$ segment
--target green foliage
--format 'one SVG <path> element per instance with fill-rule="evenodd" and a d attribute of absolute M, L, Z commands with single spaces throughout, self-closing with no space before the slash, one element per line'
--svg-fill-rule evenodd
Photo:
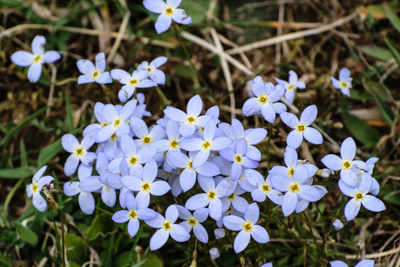
<path fill-rule="evenodd" d="M 379 140 L 381 136 L 379 132 L 375 129 L 367 124 L 364 120 L 362 120 L 357 117 L 350 114 L 343 113 L 342 115 L 343 121 L 346 126 L 353 136 L 355 137 L 365 145 L 365 146 L 370 147 L 374 146 Z"/>

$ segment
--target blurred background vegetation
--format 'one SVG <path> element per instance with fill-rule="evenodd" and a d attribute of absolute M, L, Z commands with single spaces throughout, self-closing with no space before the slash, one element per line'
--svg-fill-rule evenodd
<path fill-rule="evenodd" d="M 374 259 L 378 266 L 400 266 L 400 248 L 399 133 L 400 19 L 396 16 L 400 9 L 399 1 L 347 0 L 273 0 L 269 1 L 243 0 L 183 0 L 182 6 L 193 19 L 193 24 L 158 35 L 154 29 L 155 16 L 144 9 L 141 1 L 105 0 L 60 1 L 52 0 L 0 0 L 0 266 L 58 266 L 62 264 L 61 255 L 65 248 L 69 266 L 163 266 L 187 266 L 195 262 L 200 266 L 256 266 L 271 261 L 276 266 L 326 266 L 330 260 L 340 259 L 352 264 L 365 257 Z M 268 230 L 271 240 L 266 246 L 252 242 L 243 253 L 236 255 L 231 247 L 235 234 L 228 231 L 225 239 L 213 239 L 214 222 L 205 223 L 212 241 L 207 244 L 196 243 L 193 237 L 186 243 L 170 242 L 157 252 L 149 252 L 149 236 L 155 231 L 143 225 L 137 237 L 129 238 L 125 226 L 111 222 L 112 209 L 97 201 L 95 213 L 89 217 L 80 211 L 76 198 L 68 198 L 62 195 L 62 184 L 69 180 L 62 171 L 67 154 L 61 148 L 60 137 L 70 131 L 80 138 L 83 127 L 94 121 L 93 108 L 96 101 L 117 104 L 118 83 L 101 87 L 97 84 L 77 85 L 75 78 L 79 75 L 75 62 L 82 58 L 93 59 L 98 52 L 106 52 L 109 69 L 120 68 L 131 71 L 143 60 L 150 61 L 158 56 L 168 56 L 168 63 L 162 67 L 167 76 L 166 85 L 161 88 L 171 105 L 182 109 L 193 94 L 200 94 L 207 107 L 217 104 L 221 110 L 221 120 L 229 122 L 234 115 L 248 127 L 265 127 L 269 130 L 268 140 L 259 146 L 263 153 L 262 173 L 266 173 L 272 165 L 281 165 L 287 130 L 279 121 L 273 126 L 266 126 L 262 118 L 246 118 L 241 115 L 241 107 L 247 97 L 246 83 L 259 73 L 267 82 L 276 77 L 287 79 L 289 70 L 295 70 L 308 89 L 297 93 L 295 105 L 301 110 L 308 105 L 316 103 L 319 113 L 316 124 L 339 144 L 348 136 L 355 137 L 359 149 L 358 156 L 364 160 L 372 156 L 380 157 L 374 173 L 381 186 L 380 198 L 384 200 L 387 210 L 378 214 L 362 209 L 358 217 L 336 233 L 331 224 L 336 217 L 344 221 L 343 210 L 346 200 L 337 187 L 337 176 L 326 179 L 316 178 L 316 183 L 326 186 L 329 192 L 325 197 L 302 213 L 284 218 L 280 209 L 267 201 L 261 205 L 261 223 Z M 46 66 L 38 83 L 32 84 L 26 78 L 27 69 L 13 65 L 9 57 L 17 50 L 29 50 L 33 37 L 40 34 L 47 38 L 46 50 L 59 50 L 63 58 L 51 66 Z M 64 212 L 65 220 L 61 224 L 60 215 L 51 207 L 44 213 L 37 212 L 26 197 L 25 186 L 37 170 L 45 164 L 50 166 L 47 172 L 55 177 L 55 199 Z M 338 152 L 334 143 L 326 141 L 320 146 L 303 144 L 299 150 L 300 156 L 322 168 L 320 160 L 325 154 Z M 353 89 L 349 99 L 330 86 L 330 76 L 336 76 L 342 67 L 350 68 L 353 78 Z M 154 114 L 149 124 L 161 117 L 164 104 L 155 90 L 138 90 L 145 93 L 148 109 Z M 152 207 L 161 212 L 175 199 L 170 194 L 153 200 Z M 208 252 L 211 247 L 217 247 L 222 255 L 212 262 Z M 232 60 L 224 67 L 229 54 L 240 66 L 231 64 Z"/>

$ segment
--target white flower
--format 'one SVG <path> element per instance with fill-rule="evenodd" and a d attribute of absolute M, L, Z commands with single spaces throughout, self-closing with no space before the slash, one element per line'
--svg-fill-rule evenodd
<path fill-rule="evenodd" d="M 91 61 L 86 59 L 78 60 L 77 62 L 77 66 L 80 72 L 83 74 L 78 77 L 78 84 L 84 84 L 94 82 L 101 84 L 105 84 L 112 83 L 112 79 L 109 72 L 105 72 L 106 64 L 105 53 L 100 53 L 96 55 L 95 62 L 95 66 Z"/>
<path fill-rule="evenodd" d="M 44 166 L 34 175 L 32 179 L 32 183 L 27 185 L 26 189 L 28 198 L 32 197 L 33 199 L 33 204 L 35 208 L 42 212 L 46 211 L 47 205 L 46 201 L 40 193 L 43 187 L 44 186 L 50 184 L 54 179 L 53 177 L 49 176 L 45 176 L 41 177 L 46 170 L 48 166 Z"/>

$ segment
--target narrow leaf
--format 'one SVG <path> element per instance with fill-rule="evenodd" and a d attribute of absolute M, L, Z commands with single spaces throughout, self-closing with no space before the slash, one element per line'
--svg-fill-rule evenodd
<path fill-rule="evenodd" d="M 368 125 L 365 121 L 358 118 L 352 115 L 344 113 L 342 115 L 344 123 L 349 130 L 352 134 L 354 136 L 366 146 L 372 147 L 373 146 L 378 142 L 381 136 L 379 132 L 374 128 Z"/>
<path fill-rule="evenodd" d="M 391 8 L 388 4 L 384 4 L 383 6 L 384 10 L 388 17 L 391 22 L 396 29 L 400 32 L 400 19 L 396 14 Z"/>
<path fill-rule="evenodd" d="M 384 40 L 388 46 L 392 53 L 395 59 L 400 66 L 400 53 L 391 41 L 386 37 L 385 36 Z"/>
<path fill-rule="evenodd" d="M 16 179 L 25 178 L 31 176 L 33 176 L 37 170 L 37 169 L 33 167 L 25 166 L 26 167 L 21 167 L 10 169 L 0 169 L 0 177 L 3 178 L 7 178 Z"/>
<path fill-rule="evenodd" d="M 38 166 L 38 167 L 42 167 L 43 166 L 52 159 L 62 150 L 61 139 L 60 139 L 55 142 L 51 144 L 46 147 L 39 153 Z"/>
<path fill-rule="evenodd" d="M 17 232 L 21 239 L 30 244 L 34 246 L 36 245 L 38 241 L 38 237 L 36 233 L 21 224 L 17 224 L 16 228 Z"/>
<path fill-rule="evenodd" d="M 392 54 L 388 49 L 376 46 L 362 46 L 358 48 L 363 52 L 368 55 L 376 58 L 383 61 L 388 61 L 393 58 Z"/>

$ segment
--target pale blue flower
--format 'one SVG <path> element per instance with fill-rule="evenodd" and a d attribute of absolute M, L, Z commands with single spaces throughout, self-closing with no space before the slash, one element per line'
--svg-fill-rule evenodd
<path fill-rule="evenodd" d="M 331 77 L 331 81 L 334 88 L 339 89 L 340 89 L 343 94 L 349 96 L 350 96 L 350 91 L 349 91 L 352 87 L 351 81 L 352 83 L 352 78 L 350 77 L 350 73 L 349 69 L 345 68 L 342 68 L 339 73 L 339 80 L 333 77 Z"/>
<path fill-rule="evenodd" d="M 167 0 L 166 3 L 161 0 L 144 0 L 143 3 L 146 9 L 152 12 L 160 15 L 157 20 L 155 24 L 155 28 L 158 34 L 159 34 L 168 30 L 173 20 L 174 22 L 181 24 L 188 24 L 192 22 L 192 18 L 186 15 L 185 10 L 178 8 L 182 0 Z"/>
<path fill-rule="evenodd" d="M 354 267 L 374 267 L 374 260 L 368 259 L 364 259 L 357 263 Z M 348 267 L 348 265 L 342 261 L 336 260 L 335 261 L 331 261 L 330 264 L 331 267 Z"/>
<path fill-rule="evenodd" d="M 146 70 L 149 78 L 150 78 L 154 83 L 164 85 L 166 80 L 166 77 L 163 71 L 159 70 L 158 68 L 165 64 L 167 62 L 167 58 L 162 56 L 158 57 L 149 63 L 147 61 L 143 61 L 137 68 L 139 70 Z"/>
<path fill-rule="evenodd" d="M 203 107 L 203 103 L 199 95 L 195 95 L 188 101 L 187 108 L 187 113 L 184 112 L 174 107 L 168 106 L 164 111 L 165 116 L 169 119 L 180 123 L 179 131 L 183 137 L 192 135 L 195 131 L 197 126 L 199 128 L 205 126 L 210 117 L 205 115 L 201 116 L 200 115 Z"/>
<path fill-rule="evenodd" d="M 64 171 L 67 176 L 70 176 L 74 174 L 80 162 L 84 163 L 78 168 L 90 168 L 88 165 L 92 163 L 96 157 L 96 153 L 86 151 L 93 145 L 95 141 L 93 137 L 89 136 L 84 137 L 80 144 L 77 139 L 71 134 L 66 134 L 61 138 L 63 148 L 70 153 L 72 153 L 67 159 L 64 167 Z M 84 170 L 79 170 L 82 171 Z"/>
<path fill-rule="evenodd" d="M 189 234 L 193 228 L 193 232 L 195 236 L 199 241 L 203 243 L 207 243 L 208 241 L 208 234 L 206 230 L 203 225 L 201 225 L 208 217 L 209 212 L 207 208 L 201 208 L 193 212 L 193 214 L 186 208 L 182 206 L 178 205 L 176 205 L 177 208 L 179 212 L 179 218 L 183 220 L 180 224 Z"/>
<path fill-rule="evenodd" d="M 372 181 L 368 175 L 362 175 L 359 184 L 355 187 L 351 187 L 345 183 L 343 179 L 339 180 L 338 184 L 340 189 L 342 193 L 353 198 L 346 204 L 344 212 L 347 221 L 349 221 L 356 217 L 359 212 L 361 205 L 365 207 L 366 209 L 374 212 L 378 212 L 382 211 L 386 209 L 384 203 L 379 199 L 373 196 L 368 194 L 372 183 Z"/>
<path fill-rule="evenodd" d="M 156 147 L 157 148 L 159 152 L 172 151 L 181 151 L 180 148 L 179 143 L 181 139 L 181 136 L 179 132 L 179 125 L 176 121 L 170 120 L 169 119 L 165 127 L 166 131 L 167 139 L 161 139 L 154 142 L 154 147 Z M 167 154 L 167 159 L 168 157 L 168 152 Z"/>
<path fill-rule="evenodd" d="M 198 180 L 200 186 L 205 193 L 201 193 L 194 195 L 187 200 L 185 206 L 187 208 L 190 210 L 195 210 L 206 207 L 208 206 L 210 217 L 216 220 L 220 220 L 222 213 L 222 204 L 221 200 L 226 194 L 227 190 L 226 183 L 221 182 L 216 185 L 213 178 L 200 176 L 199 175 Z"/>
<path fill-rule="evenodd" d="M 114 69 L 111 71 L 111 75 L 114 80 L 118 80 L 123 85 L 118 93 L 119 101 L 124 102 L 131 98 L 137 88 L 147 88 L 156 86 L 156 83 L 147 78 L 147 70 L 132 71 L 132 74 L 120 69 Z"/>
<path fill-rule="evenodd" d="M 262 77 L 258 76 L 253 80 L 252 89 L 255 97 L 250 98 L 243 104 L 242 111 L 245 116 L 250 116 L 261 113 L 265 120 L 271 123 L 274 123 L 276 115 L 276 113 L 280 113 L 286 111 L 286 106 L 282 103 L 278 102 L 283 96 L 285 90 L 283 86 L 279 84 L 275 86 L 270 82 L 264 84 Z"/>
<path fill-rule="evenodd" d="M 95 58 L 95 66 L 91 61 L 86 59 L 82 59 L 77 61 L 77 66 L 79 70 L 82 74 L 78 78 L 78 84 L 84 84 L 94 82 L 101 84 L 107 84 L 112 83 L 112 79 L 109 72 L 105 72 L 106 64 L 105 53 L 98 53 Z"/>
<path fill-rule="evenodd" d="M 155 148 L 154 143 L 162 139 L 166 136 L 166 132 L 165 131 L 161 126 L 157 125 L 156 125 L 149 130 L 149 129 L 146 124 L 142 119 L 132 116 L 130 120 L 130 126 L 135 136 L 140 139 L 135 140 L 137 147 L 151 146 Z"/>
<path fill-rule="evenodd" d="M 311 105 L 304 109 L 300 116 L 300 120 L 293 114 L 286 112 L 281 113 L 280 116 L 283 122 L 288 126 L 293 129 L 287 136 L 287 145 L 297 149 L 303 141 L 303 137 L 309 142 L 316 145 L 321 144 L 323 140 L 321 134 L 315 129 L 308 126 L 313 123 L 316 118 L 317 114 L 317 108 L 315 105 Z"/>
<path fill-rule="evenodd" d="M 242 174 L 244 169 L 253 169 L 258 167 L 258 162 L 251 159 L 247 156 L 247 143 L 245 138 L 241 138 L 235 142 L 234 147 L 230 147 L 220 150 L 219 152 L 222 157 L 228 161 L 232 162 L 231 167 L 231 176 L 234 181 L 238 179 Z"/>
<path fill-rule="evenodd" d="M 282 205 L 283 195 L 282 193 L 274 189 L 273 188 L 271 183 L 270 180 L 271 175 L 268 175 L 265 180 L 263 177 L 258 171 L 254 170 L 248 170 L 247 178 L 249 182 L 255 186 L 256 188 L 250 192 L 253 199 L 254 200 L 258 202 L 265 202 L 267 196 L 271 201 L 277 205 Z"/>
<path fill-rule="evenodd" d="M 46 210 L 47 206 L 47 202 L 46 201 L 41 194 L 41 191 L 43 187 L 50 184 L 54 179 L 53 177 L 49 176 L 42 176 L 46 170 L 47 169 L 47 165 L 43 166 L 40 170 L 36 172 L 32 179 L 32 183 L 27 185 L 26 188 L 28 198 L 32 197 L 33 204 L 36 209 L 42 212 Z"/>
<path fill-rule="evenodd" d="M 29 66 L 28 73 L 28 78 L 30 82 L 34 83 L 38 81 L 41 75 L 42 69 L 42 64 L 45 63 L 49 64 L 54 62 L 61 58 L 61 56 L 58 52 L 54 51 L 49 51 L 45 52 L 44 47 L 46 41 L 45 37 L 38 35 L 33 39 L 32 44 L 32 53 L 24 51 L 17 51 L 11 55 L 11 59 L 13 63 L 19 66 L 25 67 Z"/>
<path fill-rule="evenodd" d="M 356 172 L 354 172 L 354 167 L 362 169 L 366 169 L 366 165 L 363 161 L 355 160 L 354 159 L 356 152 L 356 145 L 354 141 L 350 136 L 342 142 L 340 150 L 341 157 L 333 154 L 329 154 L 325 156 L 325 157 L 321 159 L 322 163 L 331 170 L 336 171 L 340 170 L 340 178 L 347 184 L 352 187 L 356 186 L 358 181 L 358 177 Z"/>
<path fill-rule="evenodd" d="M 288 102 L 289 104 L 293 104 L 295 95 L 296 89 L 305 89 L 305 84 L 303 81 L 299 81 L 298 78 L 297 74 L 294 71 L 290 70 L 289 73 L 289 80 L 288 82 L 277 78 L 274 79 L 279 83 L 284 85 L 286 90 L 285 94 L 285 98 Z"/>
<path fill-rule="evenodd" d="M 134 99 L 129 101 L 121 108 L 117 106 L 110 104 L 105 105 L 101 111 L 104 121 L 101 128 L 98 132 L 96 136 L 96 142 L 99 143 L 107 141 L 111 137 L 115 134 L 118 137 L 129 134 L 130 128 L 128 122 L 134 111 L 138 101 Z"/>
<path fill-rule="evenodd" d="M 79 194 L 78 198 L 78 202 L 81 209 L 84 213 L 88 215 L 93 214 L 95 207 L 95 201 L 93 196 L 90 192 L 86 192 L 81 189 L 80 186 L 80 182 L 78 181 L 69 181 L 64 184 L 64 193 L 65 195 L 70 197 Z"/>
<path fill-rule="evenodd" d="M 161 196 L 167 193 L 171 189 L 170 185 L 166 182 L 161 180 L 155 180 L 157 176 L 158 170 L 158 166 L 154 160 L 150 160 L 149 162 L 144 165 L 143 170 L 141 175 L 129 175 L 121 177 L 121 181 L 124 186 L 130 190 L 137 192 L 136 199 L 139 202 L 149 205 L 150 201 L 150 195 Z"/>
<path fill-rule="evenodd" d="M 146 221 L 154 219 L 157 215 L 157 213 L 151 209 L 147 208 L 146 203 L 141 202 L 136 200 L 131 192 L 126 194 L 126 199 L 125 201 L 127 209 L 117 211 L 113 214 L 112 219 L 115 222 L 120 223 L 124 223 L 128 221 L 128 232 L 131 237 L 135 236 L 138 231 L 140 224 L 138 219 Z"/>
<path fill-rule="evenodd" d="M 261 267 L 273 267 L 273 265 L 270 261 L 269 263 L 265 263 L 260 266 Z"/>
<path fill-rule="evenodd" d="M 263 244 L 269 242 L 269 236 L 266 230 L 261 226 L 256 224 L 259 218 L 259 209 L 256 203 L 251 203 L 248 207 L 244 215 L 244 219 L 238 216 L 234 215 L 229 215 L 223 218 L 223 222 L 224 226 L 230 230 L 235 231 L 240 231 L 236 236 L 234 242 L 234 249 L 237 254 L 244 250 L 247 246 L 250 240 L 250 235 L 257 243 L 261 243 Z"/>
<path fill-rule="evenodd" d="M 193 152 L 189 153 L 189 157 L 184 154 L 183 152 L 179 151 L 170 151 L 167 155 L 167 160 L 172 167 L 176 168 L 180 168 L 182 171 L 179 177 L 179 183 L 184 193 L 185 192 L 192 188 L 195 184 L 197 175 L 198 174 L 208 177 L 212 177 L 220 174 L 218 167 L 213 163 L 209 161 L 204 162 L 204 163 L 197 167 L 193 167 L 193 162 L 196 155 L 197 154 Z"/>
<path fill-rule="evenodd" d="M 180 225 L 175 223 L 178 218 L 179 214 L 178 210 L 175 205 L 170 205 L 167 209 L 165 213 L 165 218 L 159 214 L 153 219 L 145 222 L 150 226 L 154 228 L 159 228 L 153 235 L 150 240 L 150 250 L 156 250 L 163 246 L 167 241 L 170 235 L 174 240 L 180 242 L 184 242 L 189 240 L 190 236 L 188 232 Z"/>
<path fill-rule="evenodd" d="M 308 171 L 307 165 L 302 163 L 298 161 L 298 156 L 296 150 L 291 147 L 287 146 L 284 155 L 284 161 L 286 165 L 286 167 L 282 166 L 276 166 L 272 167 L 269 173 L 271 177 L 276 176 L 282 176 L 286 177 L 290 179 L 294 178 L 297 180 L 305 180 L 313 175 L 314 173 L 309 174 Z"/>
<path fill-rule="evenodd" d="M 241 195 L 245 193 L 246 191 L 240 187 L 237 187 L 234 192 L 228 195 L 221 199 L 222 203 L 222 212 L 225 212 L 232 208 L 242 213 L 244 213 L 248 207 L 250 205 L 249 204 L 246 199 L 241 196 Z"/>
<path fill-rule="evenodd" d="M 222 136 L 220 137 L 216 137 L 216 125 L 214 121 L 210 120 L 204 128 L 203 135 L 202 137 L 192 137 L 186 138 L 181 140 L 180 145 L 182 148 L 188 151 L 199 151 L 195 157 L 193 161 L 193 167 L 196 168 L 203 164 L 203 163 L 207 161 L 210 155 L 210 151 L 219 151 L 229 146 L 233 142 L 230 138 Z"/>
<path fill-rule="evenodd" d="M 147 117 L 151 117 L 151 113 L 150 112 L 146 110 L 145 98 L 143 93 L 137 93 L 136 97 L 138 102 L 138 104 L 135 109 L 132 115 L 138 117 L 138 118 Z"/>

